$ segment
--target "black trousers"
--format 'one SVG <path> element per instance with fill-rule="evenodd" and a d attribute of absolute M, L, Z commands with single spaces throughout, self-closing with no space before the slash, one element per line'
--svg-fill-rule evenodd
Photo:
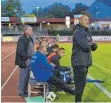
<path fill-rule="evenodd" d="M 73 95 L 75 95 L 75 91 L 71 88 L 62 80 L 61 80 L 55 76 L 52 76 L 47 82 L 52 85 L 56 86 L 57 88 L 69 93 Z"/>
<path fill-rule="evenodd" d="M 60 74 L 60 70 L 56 69 L 54 69 L 53 72 L 56 77 L 62 80 L 62 75 Z"/>
<path fill-rule="evenodd" d="M 86 78 L 88 70 L 88 67 L 82 66 L 74 66 L 73 69 L 74 74 L 75 88 L 75 102 L 81 102 L 82 95 L 84 90 L 84 88 L 86 84 Z"/>

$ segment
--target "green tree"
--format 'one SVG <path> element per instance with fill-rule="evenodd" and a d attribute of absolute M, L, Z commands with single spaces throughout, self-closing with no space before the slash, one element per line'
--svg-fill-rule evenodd
<path fill-rule="evenodd" d="M 26 13 L 22 10 L 20 2 L 17 0 L 6 0 L 8 1 L 3 1 L 2 4 L 2 9 L 1 7 L 2 11 L 2 16 L 8 16 L 8 17 L 15 16 L 21 16 Z M 5 14 L 6 15 L 4 15 L 4 14 Z"/>
<path fill-rule="evenodd" d="M 39 8 L 38 12 L 38 14 L 36 9 L 35 8 L 32 12 L 32 14 L 36 15 L 38 17 L 44 17 L 57 18 L 63 18 L 68 15 L 70 15 L 71 11 L 69 6 L 61 4 L 62 3 L 55 2 L 57 3 L 53 3 L 53 4 L 48 6 L 48 7 L 43 8 Z"/>
<path fill-rule="evenodd" d="M 89 7 L 81 3 L 77 3 L 79 4 L 76 4 L 74 9 L 72 11 L 72 18 L 74 14 L 82 14 L 82 12 L 85 12 L 88 8 Z"/>
<path fill-rule="evenodd" d="M 33 14 L 26 14 L 22 16 L 25 17 L 29 17 L 33 18 L 37 17 Z"/>
<path fill-rule="evenodd" d="M 48 15 L 53 15 L 55 17 L 59 18 L 63 18 L 68 15 L 70 15 L 70 13 L 71 11 L 69 6 L 64 5 L 60 3 L 57 3 L 57 2 L 49 6 L 48 7 Z"/>

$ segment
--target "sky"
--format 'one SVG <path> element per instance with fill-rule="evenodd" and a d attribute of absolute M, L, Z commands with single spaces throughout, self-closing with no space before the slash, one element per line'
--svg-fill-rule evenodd
<path fill-rule="evenodd" d="M 34 10 L 36 7 L 40 6 L 38 7 L 46 7 L 54 3 L 55 2 L 60 2 L 65 5 L 67 5 L 72 8 L 74 8 L 76 3 L 82 3 L 88 6 L 89 6 L 96 0 L 20 0 L 22 5 L 23 10 L 27 13 L 31 13 L 33 9 Z"/>

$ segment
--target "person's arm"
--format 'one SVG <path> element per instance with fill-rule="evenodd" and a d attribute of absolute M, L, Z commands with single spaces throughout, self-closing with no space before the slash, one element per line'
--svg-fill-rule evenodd
<path fill-rule="evenodd" d="M 23 57 L 27 57 L 27 54 L 26 54 L 24 42 L 22 38 L 19 38 L 17 45 L 17 54 Z"/>
<path fill-rule="evenodd" d="M 91 50 L 91 46 L 92 44 L 87 38 L 84 33 L 85 32 L 78 31 L 76 33 L 75 31 L 75 35 L 74 33 L 76 41 L 85 52 L 87 52 Z"/>
<path fill-rule="evenodd" d="M 51 59 L 51 64 L 52 62 L 55 66 L 55 68 L 61 71 L 66 71 L 67 69 L 63 66 L 61 66 L 59 60 L 57 56 L 53 56 Z"/>
<path fill-rule="evenodd" d="M 92 42 L 91 49 L 93 51 L 95 51 L 98 47 L 98 45 L 94 42 Z"/>

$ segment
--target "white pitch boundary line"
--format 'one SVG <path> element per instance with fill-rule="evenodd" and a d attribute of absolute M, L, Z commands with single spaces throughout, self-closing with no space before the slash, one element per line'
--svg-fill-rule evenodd
<path fill-rule="evenodd" d="M 94 62 L 93 63 L 93 64 L 101 68 L 110 73 L 111 73 L 111 71 L 104 67 Z"/>
<path fill-rule="evenodd" d="M 1 62 L 11 55 L 15 52 L 15 50 L 9 54 L 2 59 L 1 58 Z"/>
<path fill-rule="evenodd" d="M 108 90 L 107 92 L 107 89 L 106 89 L 101 85 L 98 83 L 94 83 L 96 86 L 97 87 L 108 97 L 111 99 L 111 94 Z M 94 79 L 94 78 L 88 74 L 88 78 L 95 80 Z"/>
<path fill-rule="evenodd" d="M 1 91 L 2 91 L 5 86 L 12 76 L 18 67 L 19 66 L 16 66 L 13 71 L 7 79 L 3 85 L 2 84 Z"/>

